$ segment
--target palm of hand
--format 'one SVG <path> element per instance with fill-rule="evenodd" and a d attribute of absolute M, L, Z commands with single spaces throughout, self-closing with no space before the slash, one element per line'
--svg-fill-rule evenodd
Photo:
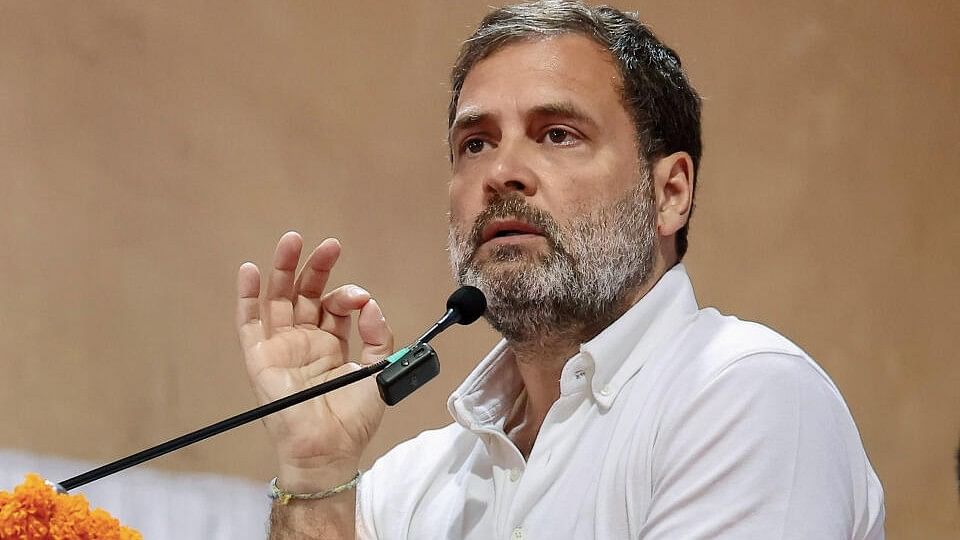
<path fill-rule="evenodd" d="M 300 276 L 293 280 L 303 241 L 294 233 L 287 233 L 279 242 L 265 297 L 260 299 L 259 271 L 250 263 L 243 265 L 238 275 L 238 327 L 249 376 L 259 403 L 266 403 L 358 369 L 360 364 L 349 362 L 348 340 L 353 312 L 359 311 L 358 328 L 363 344 L 359 361 L 365 364 L 377 361 L 392 350 L 392 337 L 378 306 L 360 287 L 345 286 L 323 295 L 327 278 L 339 254 L 339 244 L 334 240 L 325 241 L 309 256 Z M 378 396 L 375 383 L 368 379 L 295 406 L 268 417 L 265 422 L 282 461 L 295 465 L 313 460 L 335 460 L 356 459 L 369 442 L 381 419 L 384 407 Z"/>

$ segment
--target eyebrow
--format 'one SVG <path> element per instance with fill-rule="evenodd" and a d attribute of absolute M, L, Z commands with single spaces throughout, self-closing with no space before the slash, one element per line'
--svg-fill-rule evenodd
<path fill-rule="evenodd" d="M 585 123 L 594 128 L 598 126 L 597 122 L 581 108 L 569 101 L 556 102 L 544 104 L 533 107 L 526 116 L 539 117 L 557 117 L 569 119 Z M 452 142 L 455 133 L 483 123 L 489 120 L 494 114 L 478 109 L 470 108 L 460 113 L 455 119 L 448 132 L 448 141 Z"/>
<path fill-rule="evenodd" d="M 574 120 L 585 123 L 594 128 L 598 127 L 597 122 L 585 111 L 571 102 L 567 101 L 561 101 L 537 106 L 532 109 L 530 113 L 531 116 L 540 116 L 559 117 Z"/>
<path fill-rule="evenodd" d="M 481 111 L 477 109 L 471 108 L 459 114 L 455 119 L 448 132 L 448 142 L 452 142 L 454 134 L 487 121 L 493 114 Z"/>

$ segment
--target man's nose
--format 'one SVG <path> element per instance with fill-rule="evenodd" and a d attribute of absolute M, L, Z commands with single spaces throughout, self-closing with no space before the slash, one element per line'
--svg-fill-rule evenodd
<path fill-rule="evenodd" d="M 539 184 L 539 179 L 532 165 L 535 158 L 533 149 L 528 147 L 527 141 L 516 141 L 512 142 L 502 141 L 495 151 L 495 158 L 491 160 L 484 184 L 484 191 L 488 197 L 501 196 L 511 193 L 519 193 L 527 197 L 533 196 L 537 191 Z"/>

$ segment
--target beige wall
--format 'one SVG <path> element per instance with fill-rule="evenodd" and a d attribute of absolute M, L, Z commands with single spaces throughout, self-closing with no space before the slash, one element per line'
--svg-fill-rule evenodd
<path fill-rule="evenodd" d="M 266 264 L 276 237 L 287 229 L 301 230 L 311 244 L 330 234 L 342 239 L 346 251 L 333 279 L 363 283 L 379 298 L 401 341 L 413 338 L 438 312 L 451 287 L 445 257 L 445 78 L 460 40 L 486 10 L 487 0 L 466 3 L 417 1 L 403 4 L 382 2 L 4 2 L 0 7 L 0 412 L 0 445 L 106 461 L 252 406 L 231 325 L 234 269 L 247 258 Z M 681 54 L 705 100 L 705 159 L 688 263 L 702 303 L 768 323 L 807 348 L 836 379 L 857 419 L 868 451 L 887 490 L 890 538 L 947 538 L 960 528 L 953 457 L 960 431 L 960 366 L 953 353 L 957 339 L 960 135 L 960 2 L 894 2 L 650 2 L 641 6 L 646 19 Z M 445 397 L 496 337 L 478 325 L 450 332 L 436 343 L 444 363 L 442 378 L 389 413 L 369 458 L 426 427 L 446 423 Z M 159 460 L 156 466 L 270 478 L 275 466 L 261 426 L 249 426 Z"/>

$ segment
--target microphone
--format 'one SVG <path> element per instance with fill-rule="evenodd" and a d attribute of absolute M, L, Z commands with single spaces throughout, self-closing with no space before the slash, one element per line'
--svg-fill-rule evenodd
<path fill-rule="evenodd" d="M 419 338 L 415 343 L 425 343 L 450 326 L 455 323 L 466 325 L 473 323 L 486 312 L 486 298 L 480 289 L 468 285 L 461 287 L 451 294 L 446 303 L 447 311 L 439 321 Z"/>
<path fill-rule="evenodd" d="M 470 286 L 462 286 L 449 297 L 447 303 L 447 312 L 426 332 L 412 344 L 399 350 L 385 360 L 391 363 L 377 377 L 378 389 L 382 400 L 389 405 L 393 406 L 440 373 L 439 360 L 434 350 L 427 342 L 454 323 L 469 324 L 477 320 L 486 311 L 486 298 L 478 288 Z"/>
<path fill-rule="evenodd" d="M 411 345 L 401 349 L 382 360 L 352 372 L 266 404 L 102 466 L 53 485 L 58 492 L 65 493 L 73 489 L 200 441 L 363 379 L 378 372 L 382 372 L 377 379 L 382 399 L 389 405 L 395 404 L 434 377 L 439 371 L 439 361 L 435 351 L 426 342 L 454 323 L 469 324 L 478 319 L 486 310 L 486 301 L 482 292 L 475 287 L 463 286 L 453 293 L 447 301 L 447 312 L 427 332 Z"/>

